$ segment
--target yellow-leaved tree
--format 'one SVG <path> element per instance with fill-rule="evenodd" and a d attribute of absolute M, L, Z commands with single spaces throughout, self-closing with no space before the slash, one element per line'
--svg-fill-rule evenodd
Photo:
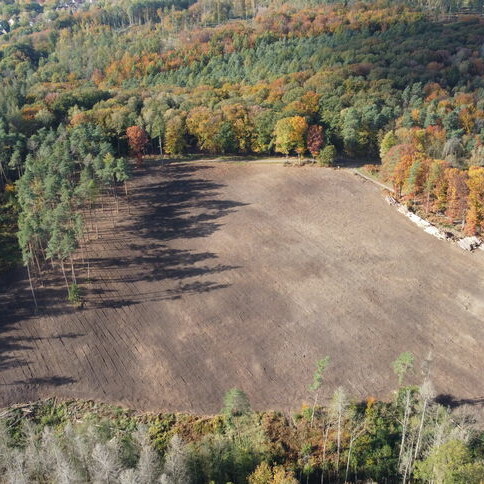
<path fill-rule="evenodd" d="M 306 135 L 308 128 L 307 120 L 301 116 L 292 116 L 294 117 L 281 118 L 276 124 L 274 132 L 276 138 L 275 142 L 276 146 L 276 151 L 287 155 L 291 152 L 294 151 L 300 156 L 306 152 Z"/>
<path fill-rule="evenodd" d="M 467 185 L 469 190 L 468 199 L 468 209 L 466 219 L 466 225 L 465 230 L 467 235 L 473 235 L 480 233 L 484 230 L 484 167 L 473 166 L 469 168 L 468 173 Z"/>
<path fill-rule="evenodd" d="M 249 484 L 296 484 L 299 482 L 291 471 L 288 471 L 281 466 L 276 466 L 271 468 L 267 462 L 262 462 L 248 478 Z"/>

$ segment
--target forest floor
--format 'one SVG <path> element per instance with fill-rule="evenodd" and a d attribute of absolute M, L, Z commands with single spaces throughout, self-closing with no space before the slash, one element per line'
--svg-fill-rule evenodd
<path fill-rule="evenodd" d="M 90 285 L 80 255 L 76 265 L 85 303 L 81 309 L 67 305 L 61 276 L 50 274 L 44 288 L 37 287 L 40 310 L 35 316 L 27 280 L 21 271 L 3 275 L 0 284 L 0 405 L 47 397 L 96 399 L 146 410 L 170 410 L 211 413 L 219 410 L 224 392 L 235 386 L 247 392 L 255 408 L 295 409 L 310 399 L 308 389 L 317 360 L 328 354 L 331 358 L 324 388 L 325 398 L 341 384 L 353 398 L 389 397 L 397 383 L 390 364 L 403 351 L 412 351 L 419 359 L 413 382 L 421 382 L 420 364 L 431 353 L 431 375 L 437 391 L 449 402 L 483 405 L 484 331 L 484 252 L 468 253 L 430 236 L 385 203 L 378 187 L 347 170 L 256 164 L 201 162 L 151 163 L 136 172 L 130 184 L 130 210 L 124 200 L 118 212 L 105 200 L 104 211 L 98 210 L 99 238 L 92 227 L 84 254 L 90 259 Z"/>

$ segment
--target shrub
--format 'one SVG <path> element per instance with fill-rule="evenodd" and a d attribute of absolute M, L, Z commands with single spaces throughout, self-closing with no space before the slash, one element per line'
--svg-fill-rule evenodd
<path fill-rule="evenodd" d="M 80 289 L 78 285 L 74 283 L 69 286 L 68 293 L 68 301 L 73 304 L 76 305 L 80 305 L 82 301 Z"/>
<path fill-rule="evenodd" d="M 241 389 L 233 388 L 226 393 L 224 398 L 224 402 L 223 413 L 227 416 L 238 416 L 246 414 L 250 412 L 250 403 L 247 395 Z"/>
<path fill-rule="evenodd" d="M 379 165 L 371 164 L 367 164 L 362 167 L 366 170 L 366 171 L 372 175 L 376 175 L 379 173 L 381 166 Z"/>
<path fill-rule="evenodd" d="M 336 157 L 336 148 L 332 145 L 326 145 L 321 151 L 318 158 L 319 165 L 323 167 L 329 167 L 333 165 Z"/>

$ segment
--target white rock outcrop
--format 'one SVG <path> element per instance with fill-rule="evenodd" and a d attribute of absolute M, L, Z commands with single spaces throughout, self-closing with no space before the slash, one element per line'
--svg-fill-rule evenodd
<path fill-rule="evenodd" d="M 457 245 L 464 250 L 471 251 L 472 251 L 480 247 L 482 247 L 482 242 L 479 238 L 475 236 L 470 236 L 472 237 L 466 237 L 461 239 L 457 241 Z"/>

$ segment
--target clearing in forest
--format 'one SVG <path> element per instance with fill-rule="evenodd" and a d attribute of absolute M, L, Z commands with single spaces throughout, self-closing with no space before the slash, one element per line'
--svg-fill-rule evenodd
<path fill-rule="evenodd" d="M 466 253 L 423 232 L 385 203 L 376 187 L 344 170 L 241 163 L 183 162 L 141 168 L 130 185 L 131 210 L 124 202 L 113 220 L 106 215 L 97 239 L 92 232 L 88 249 L 91 285 L 83 284 L 85 307 L 76 310 L 67 305 L 61 279 L 50 281 L 44 289 L 38 289 L 41 311 L 34 316 L 27 281 L 20 275 L 5 286 L 0 296 L 1 312 L 0 345 L 1 405 L 47 396 L 92 398 L 141 408 L 201 412 L 217 412 L 224 392 L 235 386 L 247 391 L 255 408 L 295 408 L 309 398 L 308 391 L 316 361 L 327 354 L 331 357 L 325 389 L 326 395 L 342 384 L 353 397 L 387 396 L 397 383 L 389 364 L 403 351 L 412 351 L 421 362 L 431 351 L 433 380 L 438 392 L 478 403 L 484 395 L 482 342 L 484 338 L 484 253 Z"/>

